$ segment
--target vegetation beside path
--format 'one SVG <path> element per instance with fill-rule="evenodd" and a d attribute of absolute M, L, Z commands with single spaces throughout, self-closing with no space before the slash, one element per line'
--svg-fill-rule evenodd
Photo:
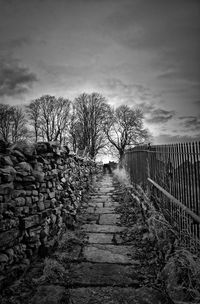
<path fill-rule="evenodd" d="M 121 221 L 127 228 L 121 233 L 125 244 L 132 244 L 134 247 L 133 256 L 138 258 L 141 262 L 138 266 L 137 271 L 145 278 L 144 285 L 149 286 L 163 290 L 166 294 L 174 303 L 179 304 L 200 303 L 200 256 L 192 253 L 181 245 L 182 243 L 176 231 L 165 219 L 161 212 L 155 209 L 152 203 L 144 192 L 139 186 L 135 187 L 131 185 L 124 169 L 115 171 L 115 179 L 121 181 L 121 187 L 116 193 L 116 198 L 120 203 L 117 209 L 121 216 Z"/>

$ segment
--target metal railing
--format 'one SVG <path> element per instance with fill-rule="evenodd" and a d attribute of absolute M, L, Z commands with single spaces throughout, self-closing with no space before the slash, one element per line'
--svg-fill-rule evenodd
<path fill-rule="evenodd" d="M 140 146 L 127 150 L 125 156 L 125 160 L 126 168 L 129 173 L 132 183 L 141 185 L 143 189 L 148 190 L 149 194 L 154 202 L 156 207 L 163 212 L 166 218 L 179 232 L 183 242 L 190 247 L 199 245 L 200 239 L 200 142 L 194 142 L 190 143 L 183 143 L 167 145 Z"/>

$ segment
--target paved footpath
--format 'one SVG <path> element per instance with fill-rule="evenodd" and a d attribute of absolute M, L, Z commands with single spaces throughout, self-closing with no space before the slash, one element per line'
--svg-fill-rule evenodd
<path fill-rule="evenodd" d="M 138 257 L 136 248 L 137 244 L 128 245 L 124 243 L 120 233 L 127 229 L 120 224 L 120 215 L 115 208 L 118 206 L 117 198 L 121 190 L 118 183 L 113 179 L 112 175 L 106 174 L 99 178 L 94 184 L 93 190 L 88 201 L 83 203 L 79 215 L 77 229 L 74 231 L 67 231 L 53 255 L 48 258 L 33 265 L 22 282 L 15 283 L 10 290 L 11 301 L 2 303 L 33 304 L 164 304 L 168 303 L 157 290 L 145 286 L 145 278 L 141 276 L 141 261 Z"/>
<path fill-rule="evenodd" d="M 98 181 L 94 189 L 95 191 L 92 195 L 88 203 L 83 219 L 85 223 L 81 228 L 85 233 L 86 242 L 82 250 L 83 261 L 79 263 L 73 263 L 71 266 L 70 275 L 71 287 L 69 291 L 70 304 L 130 304 L 142 303 L 151 304 L 165 303 L 159 300 L 159 295 L 151 293 L 151 290 L 147 288 L 139 288 L 137 275 L 135 268 L 140 262 L 131 258 L 131 253 L 132 247 L 123 245 L 123 242 L 120 236 L 120 232 L 126 228 L 120 225 L 120 216 L 115 210 L 118 205 L 115 198 L 119 185 L 113 181 L 113 177 L 109 175 L 104 175 L 102 179 Z"/>

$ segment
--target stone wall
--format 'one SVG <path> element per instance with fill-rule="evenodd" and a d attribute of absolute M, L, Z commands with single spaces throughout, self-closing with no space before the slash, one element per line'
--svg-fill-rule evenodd
<path fill-rule="evenodd" d="M 33 147 L 29 147 L 25 145 L 15 145 L 2 151 L 0 155 L 0 282 L 9 271 L 13 273 L 17 269 L 25 265 L 29 264 L 32 257 L 38 255 L 45 256 L 49 249 L 55 245 L 64 230 L 68 227 L 73 227 L 76 216 L 76 212 L 85 192 L 87 191 L 91 173 L 96 170 L 96 166 L 93 161 L 84 159 L 71 154 L 67 148 L 62 149 L 53 143 L 39 143 Z"/>

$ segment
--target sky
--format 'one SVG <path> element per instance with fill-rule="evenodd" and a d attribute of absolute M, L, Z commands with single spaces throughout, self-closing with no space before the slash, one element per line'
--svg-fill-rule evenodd
<path fill-rule="evenodd" d="M 0 0 L 0 103 L 15 105 L 26 105 L 32 100 L 46 94 L 65 97 L 72 100 L 82 93 L 100 92 L 113 107 L 125 104 L 134 107 L 140 107 L 144 113 L 144 123 L 149 129 L 153 136 L 153 143 L 161 144 L 192 140 L 200 140 L 200 9 L 200 0 L 49 0 Z"/>

